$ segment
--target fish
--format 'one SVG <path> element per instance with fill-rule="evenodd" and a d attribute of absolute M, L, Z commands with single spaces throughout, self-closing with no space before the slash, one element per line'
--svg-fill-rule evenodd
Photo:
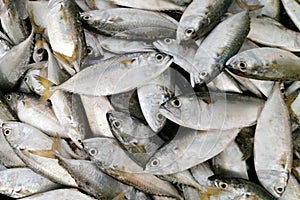
<path fill-rule="evenodd" d="M 218 199 L 262 199 L 269 200 L 276 199 L 269 193 L 260 186 L 252 182 L 240 178 L 228 177 L 212 176 L 208 178 L 209 185 L 219 188 L 221 188 L 226 191 L 229 191 L 223 195 L 218 196 Z"/>
<path fill-rule="evenodd" d="M 63 63 L 65 64 L 64 66 L 71 69 L 67 70 L 73 73 L 79 72 L 84 59 L 86 56 L 86 43 L 83 28 L 80 19 L 79 10 L 75 1 L 73 0 L 49 0 L 48 7 L 49 11 L 47 15 L 47 24 L 46 28 L 49 39 L 50 44 L 55 56 Z M 60 45 L 62 41 L 65 45 Z"/>
<path fill-rule="evenodd" d="M 300 33 L 286 28 L 282 24 L 275 20 L 271 18 L 265 17 L 261 17 L 259 18 L 251 18 L 250 32 L 247 36 L 248 39 L 266 46 L 275 47 L 281 48 L 292 52 L 299 52 L 300 50 Z M 267 37 L 266 33 L 270 33 L 269 32 L 273 33 L 272 37 Z"/>
<path fill-rule="evenodd" d="M 78 94 L 97 96 L 103 96 L 121 93 L 132 90 L 133 89 L 156 77 L 168 68 L 172 61 L 172 57 L 159 53 L 154 52 L 152 53 L 146 53 L 122 55 L 103 61 L 84 69 L 61 84 L 56 86 L 50 81 L 37 76 L 37 78 L 46 89 L 44 94 L 41 99 L 42 102 L 49 98 L 55 90 L 61 90 Z M 114 74 L 125 74 L 121 77 L 117 76 Z M 90 84 L 86 84 L 87 79 Z M 126 77 L 130 77 L 130 80 Z"/>
<path fill-rule="evenodd" d="M 159 147 L 161 147 L 164 142 L 150 127 L 143 124 L 142 122 L 126 113 L 119 112 L 115 111 L 111 111 L 107 113 L 107 119 L 110 126 L 111 131 L 114 136 L 119 142 L 121 147 L 125 149 L 130 158 L 131 158 L 138 164 L 142 167 L 144 167 L 150 158 L 155 152 Z"/>
<path fill-rule="evenodd" d="M 211 92 L 210 93 L 179 95 L 165 102 L 161 105 L 160 112 L 161 114 L 179 125 L 198 130 L 228 130 L 234 128 L 241 128 L 246 126 L 250 126 L 256 123 L 256 121 L 264 105 L 264 100 L 248 96 L 233 93 Z M 189 116 L 195 116 L 192 118 Z"/>
<path fill-rule="evenodd" d="M 220 21 L 222 16 L 226 11 L 229 7 L 233 0 L 224 0 L 226 1 L 216 0 L 209 1 L 201 0 L 193 0 L 188 6 L 183 13 L 180 20 L 177 28 L 176 41 L 180 43 L 203 36 L 207 33 Z"/>
<path fill-rule="evenodd" d="M 65 168 L 75 180 L 79 188 L 83 190 L 92 196 L 99 199 L 113 199 L 121 193 L 126 193 L 123 191 L 130 191 L 134 188 L 119 182 L 111 177 L 107 175 L 98 168 L 96 166 L 92 161 L 82 160 L 67 159 L 58 154 L 55 156 L 59 159 L 59 164 Z M 85 173 L 82 173 L 82 169 L 85 169 Z"/>
<path fill-rule="evenodd" d="M 287 185 L 291 170 L 292 164 L 292 142 L 291 127 L 289 119 L 289 115 L 287 107 L 284 101 L 283 96 L 280 90 L 280 86 L 278 82 L 276 82 L 268 99 L 257 121 L 257 123 L 254 138 L 254 160 L 255 170 L 260 182 L 274 197 L 279 198 L 284 192 Z M 265 153 L 259 153 L 263 151 Z"/>
<path fill-rule="evenodd" d="M 212 164 L 215 174 L 219 174 L 230 177 L 234 177 L 238 178 L 249 179 L 248 175 L 246 162 L 242 159 L 243 155 L 236 142 L 233 142 L 223 151 L 212 159 Z"/>
<path fill-rule="evenodd" d="M 108 98 L 103 96 L 97 97 L 93 96 L 81 95 L 80 96 L 88 122 L 90 128 L 93 136 L 102 136 L 109 137 L 113 138 L 114 137 L 110 129 L 109 122 L 108 124 L 107 117 L 107 113 L 112 110 L 114 110 L 114 109 L 108 99 Z"/>
<path fill-rule="evenodd" d="M 67 127 L 64 127 L 58 120 L 49 104 L 50 103 L 45 102 L 41 104 L 38 97 L 31 94 L 17 93 L 11 93 L 5 95 L 5 97 L 11 107 L 16 113 L 18 117 L 21 121 L 29 124 L 41 130 L 47 134 L 51 136 L 57 136 L 64 138 L 71 138 L 74 143 L 79 147 L 82 147 L 80 142 L 82 139 L 78 136 L 77 132 L 72 131 L 72 132 L 68 131 Z"/>
<path fill-rule="evenodd" d="M 183 199 L 178 193 L 174 186 L 169 183 L 158 178 L 151 174 L 145 173 L 143 172 L 143 168 L 138 165 L 132 160 L 128 157 L 115 140 L 111 138 L 99 138 L 92 138 L 84 140 L 83 143 L 85 150 L 89 153 L 90 157 L 95 164 L 102 170 L 106 173 L 120 181 L 126 184 L 131 185 L 140 190 L 150 194 L 162 196 L 167 196 L 182 200 Z M 115 154 L 111 154 L 112 151 Z M 106 156 L 110 155 L 110 157 Z"/>
<path fill-rule="evenodd" d="M 159 112 L 160 105 L 164 102 L 170 98 L 175 95 L 175 84 L 172 73 L 176 73 L 170 69 L 168 69 L 155 79 L 140 87 L 137 90 L 138 99 L 144 116 L 147 122 L 151 129 L 155 132 L 159 132 L 164 126 L 166 122 L 166 118 Z"/>
<path fill-rule="evenodd" d="M 30 33 L 28 29 L 27 28 L 25 20 L 28 16 L 26 14 L 26 5 L 27 1 L 23 1 L 17 0 L 16 1 L 10 0 L 5 0 L 7 1 L 3 1 L 4 7 L 3 5 L 1 19 L 1 25 L 3 29 L 7 34 L 10 39 L 15 45 L 20 43 L 26 39 Z"/>
<path fill-rule="evenodd" d="M 95 10 L 81 13 L 81 17 L 84 24 L 92 30 L 105 35 L 112 36 L 119 38 L 134 39 L 147 39 L 151 34 L 151 38 L 155 38 L 159 39 L 161 32 L 171 32 L 167 35 L 172 37 L 172 33 L 176 31 L 177 21 L 167 15 L 150 11 L 139 10 L 130 8 L 110 8 L 112 9 L 100 10 Z M 142 18 L 136 18 L 136 15 L 143 16 Z"/>
<path fill-rule="evenodd" d="M 158 175 L 163 175 L 176 173 L 190 168 L 208 160 L 209 159 L 215 156 L 228 147 L 237 135 L 240 129 L 223 130 L 199 131 L 195 130 L 181 127 L 178 131 L 174 139 L 173 139 L 158 150 L 149 160 L 144 170 L 145 173 L 157 174 Z"/>
<path fill-rule="evenodd" d="M 1 194 L 5 194 L 13 198 L 20 198 L 51 190 L 61 188 L 62 186 L 58 184 L 54 183 L 46 178 L 34 172 L 29 168 L 23 167 L 25 168 L 12 168 L 0 171 L 0 175 L 1 179 L 0 184 L 0 192 Z"/>
<path fill-rule="evenodd" d="M 217 26 L 212 31 L 203 41 L 200 45 L 195 55 L 193 60 L 193 64 L 197 69 L 197 73 L 193 75 L 193 79 L 195 84 L 199 84 L 208 83 L 218 75 L 222 71 L 227 60 L 238 52 L 244 41 L 250 29 L 250 20 L 248 11 L 243 11 L 232 16 L 223 21 Z M 215 42 L 216 38 L 223 38 L 218 40 L 220 42 Z"/>
<path fill-rule="evenodd" d="M 34 28 L 33 30 L 29 36 L 29 37 L 17 45 L 14 46 L 8 51 L 6 53 L 0 60 L 0 87 L 2 91 L 8 91 L 12 89 L 16 86 L 17 82 L 21 77 L 28 69 L 28 67 L 26 67 L 29 63 L 33 46 L 34 32 Z"/>
<path fill-rule="evenodd" d="M 297 0 L 281 0 L 283 6 L 288 15 L 298 29 L 299 31 L 300 29 L 300 20 L 299 16 L 300 8 L 300 2 Z"/>
<path fill-rule="evenodd" d="M 295 81 L 299 80 L 299 74 L 300 58 L 288 51 L 276 48 L 266 47 L 261 48 L 253 49 L 242 52 L 230 58 L 226 63 L 226 68 L 230 71 L 236 74 L 244 77 L 256 79 L 261 80 L 284 81 Z"/>

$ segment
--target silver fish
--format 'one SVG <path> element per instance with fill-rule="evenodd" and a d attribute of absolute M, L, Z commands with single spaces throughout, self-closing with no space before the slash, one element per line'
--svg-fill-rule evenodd
<path fill-rule="evenodd" d="M 163 141 L 156 133 L 152 131 L 150 127 L 145 125 L 137 119 L 131 117 L 129 114 L 115 111 L 110 111 L 107 115 L 108 121 L 110 125 L 112 132 L 115 137 L 119 142 L 123 148 L 127 150 L 127 154 L 138 164 L 143 167 L 145 167 L 146 163 L 159 147 L 163 145 Z"/>
<path fill-rule="evenodd" d="M 276 83 L 258 119 L 254 139 L 254 161 L 256 173 L 261 184 L 273 195 L 278 198 L 284 193 L 288 180 L 292 165 L 292 157 L 291 126 L 289 120 L 289 114 L 286 106 L 278 83 Z M 263 151 L 265 153 L 259 153 Z"/>
<path fill-rule="evenodd" d="M 224 130 L 203 131 L 199 131 L 191 129 L 185 128 L 180 128 L 174 139 L 164 146 L 157 151 L 152 157 L 147 164 L 144 172 L 149 173 L 158 174 L 162 175 L 176 173 L 188 169 L 209 159 L 215 156 L 226 148 L 234 139 L 237 135 L 240 129 Z"/>
<path fill-rule="evenodd" d="M 95 164 L 90 161 L 82 160 L 76 160 L 63 158 L 62 156 L 58 155 L 59 164 L 66 168 L 67 170 L 75 180 L 79 188 L 85 191 L 92 196 L 101 199 L 111 199 L 117 197 L 120 193 L 124 193 L 127 191 L 133 190 L 133 188 L 119 182 L 111 177 L 107 175 L 98 168 L 97 168 Z M 84 173 L 82 173 L 82 169 L 86 169 Z"/>
<path fill-rule="evenodd" d="M 178 43 L 193 39 L 194 38 L 198 38 L 204 35 L 212 29 L 219 21 L 230 5 L 233 0 L 212 0 L 208 1 L 204 0 L 194 0 L 189 5 L 184 12 L 182 16 L 178 25 L 176 39 Z"/>
<path fill-rule="evenodd" d="M 260 99 L 248 96 L 243 96 L 240 94 L 230 93 L 210 92 L 208 97 L 208 93 L 203 95 L 199 94 L 200 95 L 190 94 L 177 96 L 162 104 L 160 111 L 161 114 L 180 125 L 199 130 L 226 130 L 234 128 L 241 128 L 255 124 L 258 117 L 264 104 L 264 101 Z M 193 118 L 189 117 L 193 115 Z"/>
<path fill-rule="evenodd" d="M 193 74 L 194 82 L 200 84 L 209 82 L 217 76 L 223 69 L 226 62 L 229 58 L 237 53 L 242 45 L 249 31 L 250 25 L 249 11 L 245 11 L 234 15 L 228 18 L 222 22 L 215 28 L 212 31 L 204 40 L 200 45 L 195 55 L 193 62 L 194 67 L 198 69 L 196 74 Z M 217 43 L 216 38 L 219 38 Z"/>
<path fill-rule="evenodd" d="M 249 33 L 247 37 L 249 39 L 255 42 L 268 46 L 274 47 L 278 47 L 289 51 L 296 52 L 300 52 L 300 33 L 292 30 L 288 29 L 281 24 L 277 21 L 273 19 L 265 17 L 260 17 L 262 18 L 251 18 L 250 32 Z M 267 33 L 269 33 L 271 32 L 273 33 L 272 37 L 268 36 Z"/>
<path fill-rule="evenodd" d="M 279 81 L 283 80 L 288 81 L 292 81 L 299 80 L 300 64 L 300 58 L 288 51 L 275 48 L 263 47 L 249 50 L 239 53 L 228 60 L 226 64 L 227 69 L 236 74 L 242 76 L 255 79 L 262 80 L 268 80 Z"/>
<path fill-rule="evenodd" d="M 216 156 L 212 159 L 212 164 L 216 175 L 217 174 L 221 174 L 225 176 L 232 177 L 247 179 L 248 179 L 247 167 L 246 163 L 243 159 L 242 161 L 243 154 L 239 148 L 240 147 L 236 144 L 238 143 L 233 142 L 222 152 Z"/>
<path fill-rule="evenodd" d="M 60 85 L 51 87 L 51 83 L 48 83 L 47 80 L 40 79 L 40 82 L 45 86 L 47 90 L 42 98 L 44 102 L 55 90 L 62 90 L 74 93 L 97 96 L 104 96 L 129 91 L 144 84 L 148 81 L 156 77 L 168 68 L 172 61 L 171 57 L 158 53 L 143 53 L 141 54 L 131 54 L 119 56 L 100 62 L 81 71 L 73 76 L 65 82 Z M 117 74 L 125 74 L 121 77 L 115 75 Z"/>
<path fill-rule="evenodd" d="M 56 57 L 62 62 L 69 66 L 69 68 L 74 69 L 76 73 L 80 70 L 83 60 L 86 55 L 86 44 L 82 25 L 80 20 L 79 11 L 75 2 L 75 0 L 50 0 L 48 5 L 49 11 L 47 17 L 47 27 L 46 27 L 50 43 Z M 63 41 L 64 45 L 60 45 Z"/>
<path fill-rule="evenodd" d="M 51 190 L 56 189 L 62 187 L 61 185 L 54 183 L 46 178 L 32 171 L 31 169 L 27 168 L 10 168 L 12 169 L 8 169 L 0 171 L 0 192 L 1 194 L 5 194 L 13 198 L 20 198 Z"/>
<path fill-rule="evenodd" d="M 121 181 L 125 183 L 133 186 L 140 190 L 150 194 L 165 196 L 175 197 L 177 199 L 182 199 L 182 198 L 171 184 L 165 181 L 159 179 L 153 175 L 147 173 L 143 173 L 143 168 L 137 165 L 134 161 L 130 159 L 113 138 L 92 138 L 83 141 L 84 146 L 85 150 L 89 153 L 90 157 L 96 164 L 102 170 L 106 173 Z M 113 154 L 110 152 L 114 152 Z"/>
<path fill-rule="evenodd" d="M 139 10 L 135 9 L 127 8 L 111 8 L 113 9 L 101 10 L 95 10 L 82 13 L 81 16 L 84 22 L 94 29 L 103 34 L 121 38 L 134 39 L 146 39 L 150 35 L 154 38 L 160 38 L 160 33 L 156 30 L 162 29 L 166 32 L 169 30 L 170 33 L 175 32 L 177 24 L 177 21 L 170 17 L 164 14 L 150 11 Z M 142 16 L 142 18 L 137 18 L 135 15 Z M 134 33 L 137 32 L 137 34 Z"/>

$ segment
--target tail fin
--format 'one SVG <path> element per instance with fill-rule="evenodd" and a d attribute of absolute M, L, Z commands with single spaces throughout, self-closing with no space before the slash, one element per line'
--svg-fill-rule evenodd
<path fill-rule="evenodd" d="M 209 200 L 210 198 L 210 196 L 215 196 L 220 194 L 226 191 L 219 188 L 209 186 L 205 186 L 207 191 L 204 193 L 200 191 L 199 192 L 199 196 L 201 200 Z"/>
<path fill-rule="evenodd" d="M 30 153 L 44 157 L 51 158 L 56 158 L 56 154 L 58 153 L 60 147 L 59 142 L 59 137 L 55 137 L 52 145 L 51 149 L 45 150 L 29 151 Z"/>
<path fill-rule="evenodd" d="M 33 31 L 36 33 L 43 34 L 46 28 L 40 26 L 35 23 L 33 12 L 32 11 L 28 13 L 29 17 L 32 27 Z"/>
<path fill-rule="evenodd" d="M 56 85 L 52 82 L 38 75 L 33 76 L 38 80 L 40 84 L 42 84 L 45 89 L 45 91 L 41 98 L 40 97 L 40 102 L 42 103 L 46 101 L 46 100 L 50 98 L 55 90 L 53 87 Z"/>
<path fill-rule="evenodd" d="M 258 10 L 256 9 L 260 9 L 265 6 L 263 5 L 249 5 L 246 3 L 242 1 L 244 0 L 236 0 L 237 4 L 242 8 L 247 9 L 251 11 Z"/>

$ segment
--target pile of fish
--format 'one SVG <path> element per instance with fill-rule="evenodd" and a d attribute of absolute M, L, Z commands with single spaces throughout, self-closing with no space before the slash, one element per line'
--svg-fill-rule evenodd
<path fill-rule="evenodd" d="M 51 0 L 47 1 L 1 0 L 0 5 L 0 131 L 0 187 L 1 199 L 7 197 L 25 200 L 56 199 L 60 200 L 117 199 L 151 200 L 240 199 L 269 199 L 292 200 L 300 199 L 300 4 L 299 0 L 100 0 Z"/>

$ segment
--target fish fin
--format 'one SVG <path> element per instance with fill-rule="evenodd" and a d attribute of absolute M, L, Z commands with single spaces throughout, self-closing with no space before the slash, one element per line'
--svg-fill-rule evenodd
<path fill-rule="evenodd" d="M 285 102 L 287 106 L 289 114 L 290 114 L 291 121 L 298 122 L 299 122 L 299 120 L 295 113 L 294 112 L 291 107 L 291 105 L 297 97 L 299 93 L 299 91 L 297 90 L 295 91 L 288 96 L 286 97 Z"/>
<path fill-rule="evenodd" d="M 38 75 L 33 76 L 38 80 L 40 84 L 42 84 L 45 89 L 45 91 L 40 99 L 40 102 L 43 103 L 48 99 L 51 97 L 55 90 L 51 90 L 55 85 L 55 84 L 47 79 L 42 77 Z"/>
<path fill-rule="evenodd" d="M 33 28 L 35 33 L 43 34 L 46 28 L 40 26 L 35 23 L 33 12 L 32 11 L 28 13 L 28 14 L 32 27 Z"/>
<path fill-rule="evenodd" d="M 210 198 L 210 196 L 215 196 L 220 194 L 226 191 L 219 188 L 209 186 L 205 186 L 206 190 L 206 192 L 203 192 L 199 191 L 199 196 L 201 200 L 209 200 Z"/>
<path fill-rule="evenodd" d="M 40 156 L 50 158 L 56 158 L 56 155 L 55 155 L 58 151 L 60 146 L 59 143 L 59 137 L 55 137 L 50 150 L 43 150 L 33 151 L 29 151 L 30 153 Z"/>
<path fill-rule="evenodd" d="M 239 6 L 240 7 L 244 9 L 248 9 L 248 10 L 252 11 L 260 9 L 264 7 L 264 5 L 249 5 L 246 3 L 242 1 L 244 0 L 236 0 L 236 2 Z"/>

